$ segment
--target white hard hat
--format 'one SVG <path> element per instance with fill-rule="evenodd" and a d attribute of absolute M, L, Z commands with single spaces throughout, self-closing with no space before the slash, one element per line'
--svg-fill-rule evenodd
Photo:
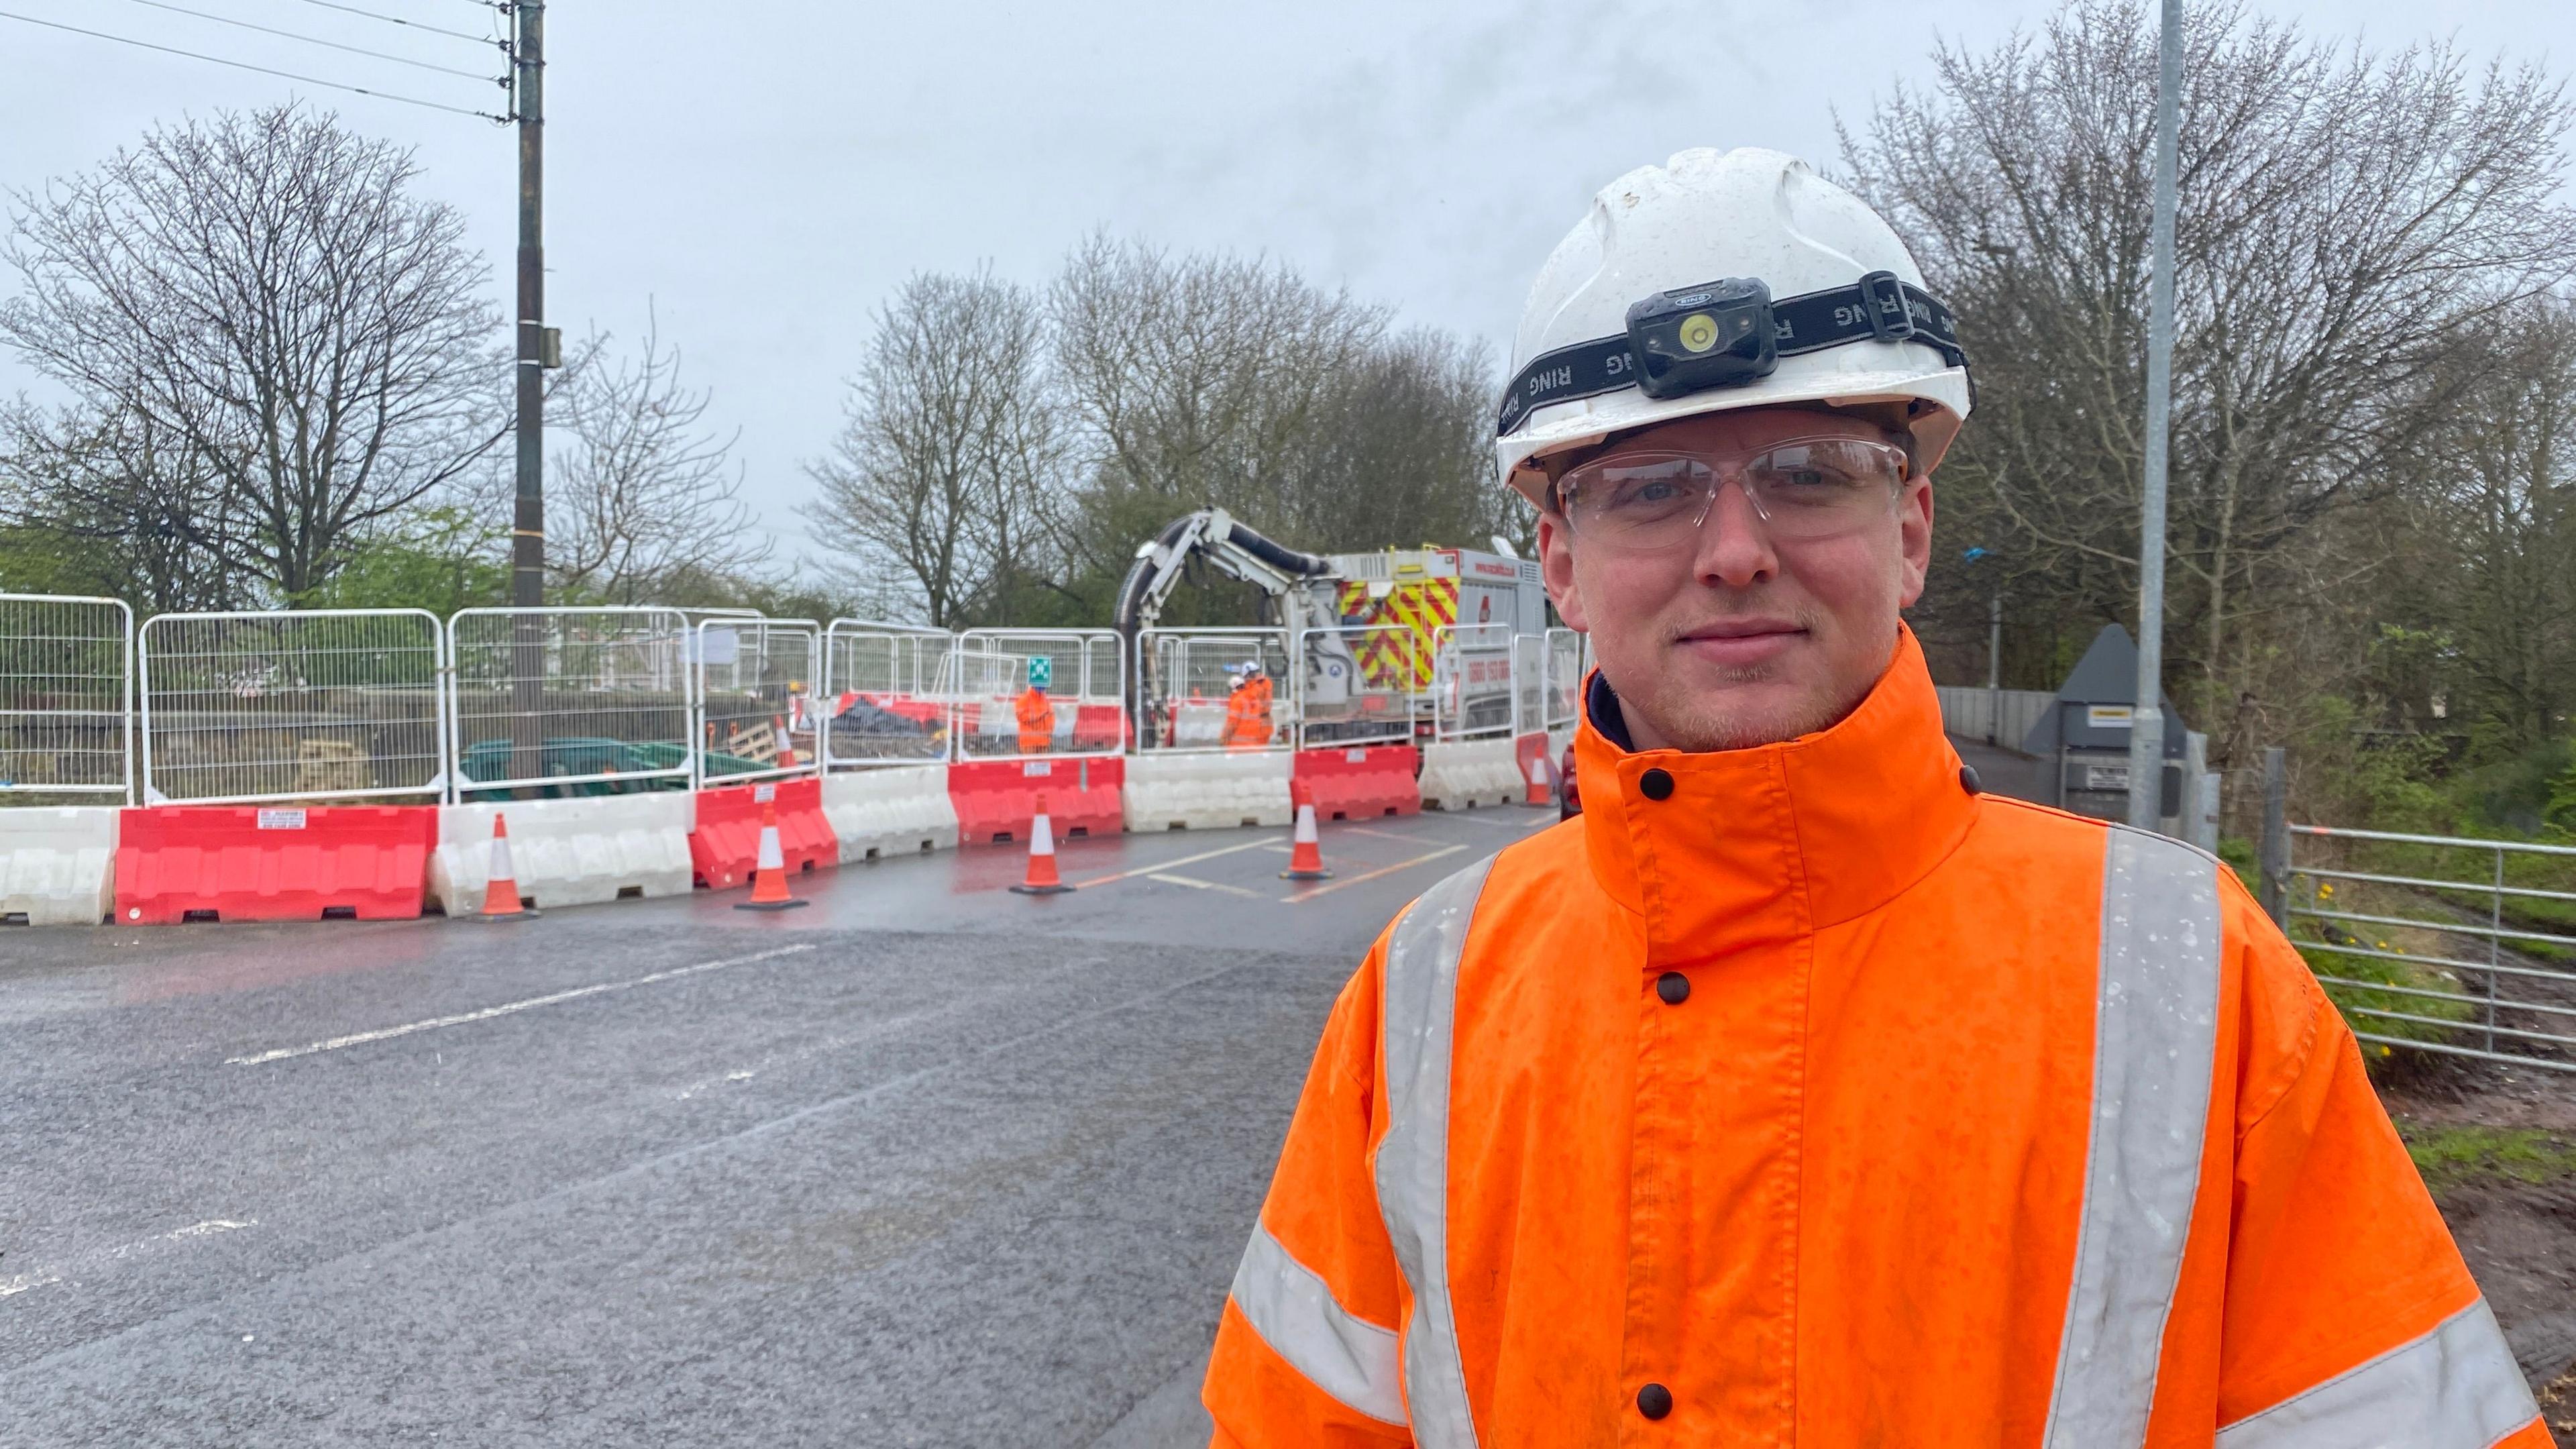
<path fill-rule="evenodd" d="M 1919 471 L 1935 467 L 1972 406 L 1972 386 L 1949 311 L 1924 291 L 1921 273 L 1893 230 L 1863 202 L 1792 156 L 1770 150 L 1701 148 L 1629 172 L 1598 192 L 1589 215 L 1556 247 L 1534 283 L 1515 338 L 1511 379 L 1497 423 L 1497 459 L 1503 478 L 1544 507 L 1545 481 L 1536 460 L 1649 424 L 1713 411 L 1790 404 L 1873 408 L 1911 430 Z M 1691 370 L 1734 354 L 1738 361 L 1724 381 L 1693 383 Z M 1674 369 L 1647 380 L 1667 394 L 1653 397 L 1639 384 L 1650 369 Z"/>

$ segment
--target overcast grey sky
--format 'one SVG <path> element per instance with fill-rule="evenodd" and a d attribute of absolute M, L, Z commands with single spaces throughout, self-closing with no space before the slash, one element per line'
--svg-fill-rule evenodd
<path fill-rule="evenodd" d="M 1603 181 L 1687 145 L 1766 144 L 1832 163 L 1834 112 L 1856 119 L 1896 83 L 1922 81 L 1936 36 L 1980 47 L 2050 14 L 2052 0 L 1632 3 L 1122 0 L 1074 4 L 548 0 L 549 319 L 576 336 L 592 323 L 632 338 L 652 304 L 748 465 L 750 496 L 794 553 L 805 460 L 826 448 L 875 308 L 907 273 L 993 263 L 1002 274 L 1037 282 L 1094 227 L 1169 245 L 1267 253 L 1417 320 L 1505 342 L 1531 273 Z M 464 209 L 504 303 L 515 238 L 514 145 L 491 123 L 200 63 L 0 18 L 0 185 L 19 189 L 94 164 L 159 120 L 300 96 L 418 149 L 423 189 Z M 0 0 L 0 9 L 456 105 L 500 110 L 495 87 L 194 19 L 142 0 Z M 2262 12 L 2384 49 L 2447 34 L 2477 56 L 2545 59 L 2564 0 L 2279 0 Z M 186 8 L 497 76 L 497 50 L 419 28 L 500 34 L 497 14 L 481 0 L 333 0 L 417 24 L 398 28 L 309 0 L 166 0 Z M 0 392 L 31 385 L 15 361 L 0 357 Z"/>

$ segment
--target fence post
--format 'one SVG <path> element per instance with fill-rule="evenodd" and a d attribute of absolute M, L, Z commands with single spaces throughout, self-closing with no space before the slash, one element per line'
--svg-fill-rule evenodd
<path fill-rule="evenodd" d="M 2284 748 L 2275 746 L 2263 750 L 2264 788 L 2263 820 L 2259 854 L 2261 903 L 2276 925 L 2286 929 L 2290 855 L 2286 816 L 2286 769 Z"/>

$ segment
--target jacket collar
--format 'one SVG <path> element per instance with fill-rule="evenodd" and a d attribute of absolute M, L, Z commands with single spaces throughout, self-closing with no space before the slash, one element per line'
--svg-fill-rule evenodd
<path fill-rule="evenodd" d="M 1595 877 L 1612 899 L 1643 920 L 1650 967 L 1709 960 L 1792 940 L 1882 907 L 1931 871 L 1963 838 L 1977 810 L 1942 728 L 1938 701 L 1915 636 L 1903 627 L 1886 673 L 1851 716 L 1819 733 L 1764 747 L 1705 753 L 1631 750 L 1615 694 L 1597 672 L 1587 689 L 1585 717 L 1575 743 L 1587 854 Z M 1664 800 L 1649 799 L 1639 782 L 1651 769 L 1667 772 L 1673 787 Z"/>

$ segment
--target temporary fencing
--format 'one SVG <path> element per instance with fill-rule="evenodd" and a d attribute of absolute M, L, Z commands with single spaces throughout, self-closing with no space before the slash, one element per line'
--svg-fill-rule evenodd
<path fill-rule="evenodd" d="M 838 617 L 826 629 L 823 679 L 817 710 L 824 763 L 828 769 L 914 764 L 947 758 L 951 699 L 942 692 L 954 639 L 944 630 Z"/>
<path fill-rule="evenodd" d="M 1105 757 L 1120 755 L 1127 741 L 1125 675 L 1122 642 L 1114 632 L 1071 630 L 969 630 L 958 635 L 948 657 L 956 694 L 951 717 L 952 759 L 965 761 L 1036 755 Z M 1024 730 L 1018 713 L 1031 708 L 1032 725 Z M 1045 725 L 1046 744 L 1036 744 L 1037 723 Z M 1049 712 L 1044 717 L 1033 712 L 1041 701 Z"/>
<path fill-rule="evenodd" d="M 144 802 L 240 803 L 442 797 L 446 789 L 445 634 L 435 616 L 421 609 L 164 614 L 148 620 L 139 634 L 138 664 Z"/>
<path fill-rule="evenodd" d="M 1310 749 L 1412 744 L 1420 692 L 1417 682 L 1429 676 L 1420 632 L 1401 624 L 1368 624 L 1301 630 L 1296 639 L 1299 747 Z"/>
<path fill-rule="evenodd" d="M 1136 685 L 1137 750 L 1141 754 L 1162 751 L 1288 749 L 1294 745 L 1299 680 L 1292 666 L 1288 631 L 1276 628 L 1146 629 L 1138 633 Z M 1257 690 L 1253 708 L 1241 703 Z"/>
<path fill-rule="evenodd" d="M 713 890 L 749 884 L 758 858 L 765 808 L 774 804 L 785 868 L 792 875 L 839 863 L 838 844 L 823 810 L 820 778 L 807 776 L 700 790 L 695 796 L 695 822 L 688 839 L 696 882 Z"/>
<path fill-rule="evenodd" d="M 0 809 L 0 925 L 96 925 L 106 919 L 113 907 L 112 870 L 121 808 L 92 806 Z"/>
<path fill-rule="evenodd" d="M 1443 626 L 1434 631 L 1434 737 L 1441 741 L 1499 738 L 1506 739 L 1513 733 L 1518 702 L 1514 685 L 1516 641 L 1509 625 Z"/>
<path fill-rule="evenodd" d="M 693 680 L 690 627 L 680 610 L 636 606 L 631 608 L 477 608 L 460 611 L 448 621 L 452 674 L 448 714 L 458 800 L 509 798 L 504 792 L 537 788 L 552 796 L 595 796 L 655 789 L 686 789 L 691 779 Z"/>
<path fill-rule="evenodd" d="M 697 742 L 694 758 L 698 785 L 777 779 L 820 770 L 813 692 L 822 677 L 822 626 L 815 621 L 736 616 L 700 618 L 695 627 Z"/>
<path fill-rule="evenodd" d="M 132 802 L 132 617 L 129 607 L 117 599 L 0 594 L 0 802 L 16 804 Z"/>
<path fill-rule="evenodd" d="M 431 807 L 203 808 L 164 806 L 122 811 L 114 876 L 114 916 L 118 924 L 172 924 L 190 920 L 227 921 L 414 918 L 422 914 L 429 856 L 437 843 L 438 811 Z"/>
<path fill-rule="evenodd" d="M 468 917 L 483 911 L 494 816 L 506 812 L 516 884 L 522 899 L 534 907 L 552 908 L 625 899 L 688 894 L 693 881 L 689 839 L 693 801 L 689 793 L 674 790 L 628 795 L 447 806 L 439 811 L 438 845 L 429 863 L 428 895 L 449 917 Z"/>

